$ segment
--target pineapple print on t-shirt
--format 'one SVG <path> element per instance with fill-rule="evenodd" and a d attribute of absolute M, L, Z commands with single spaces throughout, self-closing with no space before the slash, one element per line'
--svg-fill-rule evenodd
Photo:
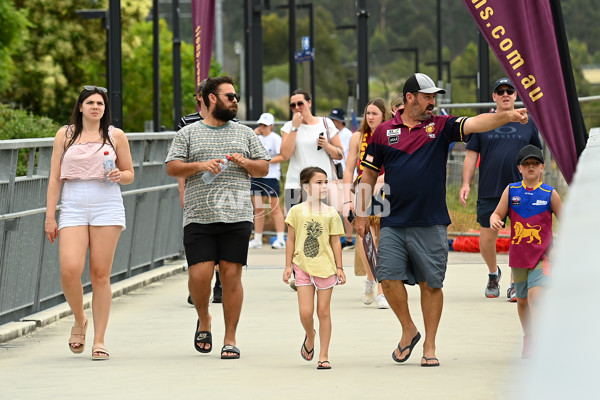
<path fill-rule="evenodd" d="M 305 257 L 313 258 L 317 256 L 319 252 L 319 237 L 322 235 L 323 231 L 322 225 L 314 220 L 312 220 L 305 223 L 306 235 L 306 239 L 304 243 L 303 249 Z"/>
<path fill-rule="evenodd" d="M 331 243 L 331 236 L 343 235 L 344 231 L 341 218 L 335 209 L 324 204 L 318 211 L 311 210 L 304 202 L 292 207 L 289 211 L 285 221 L 294 231 L 295 240 L 292 262 L 309 275 L 326 278 L 336 274 L 336 265 Z"/>

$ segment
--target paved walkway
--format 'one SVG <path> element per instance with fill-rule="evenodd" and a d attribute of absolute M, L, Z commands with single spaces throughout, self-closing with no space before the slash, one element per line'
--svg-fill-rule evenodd
<path fill-rule="evenodd" d="M 343 252 L 349 284 L 335 289 L 332 302 L 333 334 L 329 357 L 334 369 L 327 371 L 316 371 L 316 361 L 306 362 L 300 356 L 299 351 L 304 335 L 299 321 L 296 294 L 281 281 L 284 250 L 263 249 L 251 251 L 248 269 L 244 273 L 245 300 L 238 332 L 238 343 L 242 356 L 240 360 L 220 360 L 219 355 L 224 330 L 220 304 L 211 305 L 215 351 L 205 356 L 195 351 L 192 342 L 196 319 L 194 309 L 187 304 L 187 273 L 177 273 L 114 298 L 106 344 L 112 357 L 106 362 L 90 362 L 90 345 L 82 355 L 74 355 L 67 348 L 68 333 L 73 322 L 72 315 L 46 324 L 65 312 L 64 305 L 32 317 L 42 326 L 23 336 L 0 344 L 0 399 L 178 399 L 189 398 L 224 399 L 305 399 L 309 397 L 329 399 L 384 399 L 391 398 L 420 399 L 502 399 L 512 397 L 514 375 L 524 372 L 528 362 L 520 359 L 521 333 L 515 304 L 506 302 L 505 291 L 508 280 L 508 270 L 502 280 L 502 298 L 484 299 L 483 291 L 487 276 L 480 254 L 451 253 L 445 287 L 445 306 L 438 336 L 437 351 L 441 368 L 420 368 L 421 342 L 408 362 L 397 365 L 390 356 L 400 337 L 400 326 L 391 310 L 382 310 L 361 304 L 362 278 L 353 277 L 352 262 L 353 252 Z M 423 331 L 418 288 L 410 287 L 410 305 L 416 325 Z M 120 285 L 126 287 L 140 281 L 149 282 L 158 272 L 150 272 Z M 160 270 L 182 271 L 182 264 L 175 263 Z M 506 256 L 501 256 L 499 262 L 506 266 Z M 93 333 L 91 328 L 87 333 L 90 341 Z M 0 333 L 9 329 L 0 325 Z M 17 324 L 11 324 L 11 329 L 19 329 Z"/>

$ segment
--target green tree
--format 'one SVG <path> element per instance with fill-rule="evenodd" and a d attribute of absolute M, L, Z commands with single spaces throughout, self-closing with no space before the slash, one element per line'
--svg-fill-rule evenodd
<path fill-rule="evenodd" d="M 15 68 L 13 60 L 13 55 L 20 51 L 22 44 L 28 25 L 25 12 L 24 10 L 18 10 L 7 0 L 0 0 L 0 65 L 3 65 L 0 69 L 0 93 L 7 88 L 11 81 Z"/>

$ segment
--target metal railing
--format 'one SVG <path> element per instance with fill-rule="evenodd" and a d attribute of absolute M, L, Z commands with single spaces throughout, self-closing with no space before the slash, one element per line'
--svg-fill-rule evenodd
<path fill-rule="evenodd" d="M 58 246 L 49 244 L 44 233 L 45 208 L 53 138 L 0 141 L 0 324 L 15 320 L 27 315 L 47 308 L 64 301 L 60 281 Z M 135 171 L 135 181 L 130 185 L 122 187 L 127 229 L 122 232 L 116 251 L 111 276 L 112 283 L 163 265 L 163 260 L 183 255 L 182 236 L 182 210 L 180 205 L 176 179 L 166 175 L 164 163 L 174 132 L 128 134 Z M 27 175 L 16 176 L 18 157 L 27 158 Z M 88 264 L 82 278 L 85 292 L 91 291 Z"/>

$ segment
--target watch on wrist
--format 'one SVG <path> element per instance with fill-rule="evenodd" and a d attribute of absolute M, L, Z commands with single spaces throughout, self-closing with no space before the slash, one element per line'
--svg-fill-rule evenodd
<path fill-rule="evenodd" d="M 291 127 L 291 132 L 295 132 L 298 131 L 298 128 L 294 126 Z"/>

